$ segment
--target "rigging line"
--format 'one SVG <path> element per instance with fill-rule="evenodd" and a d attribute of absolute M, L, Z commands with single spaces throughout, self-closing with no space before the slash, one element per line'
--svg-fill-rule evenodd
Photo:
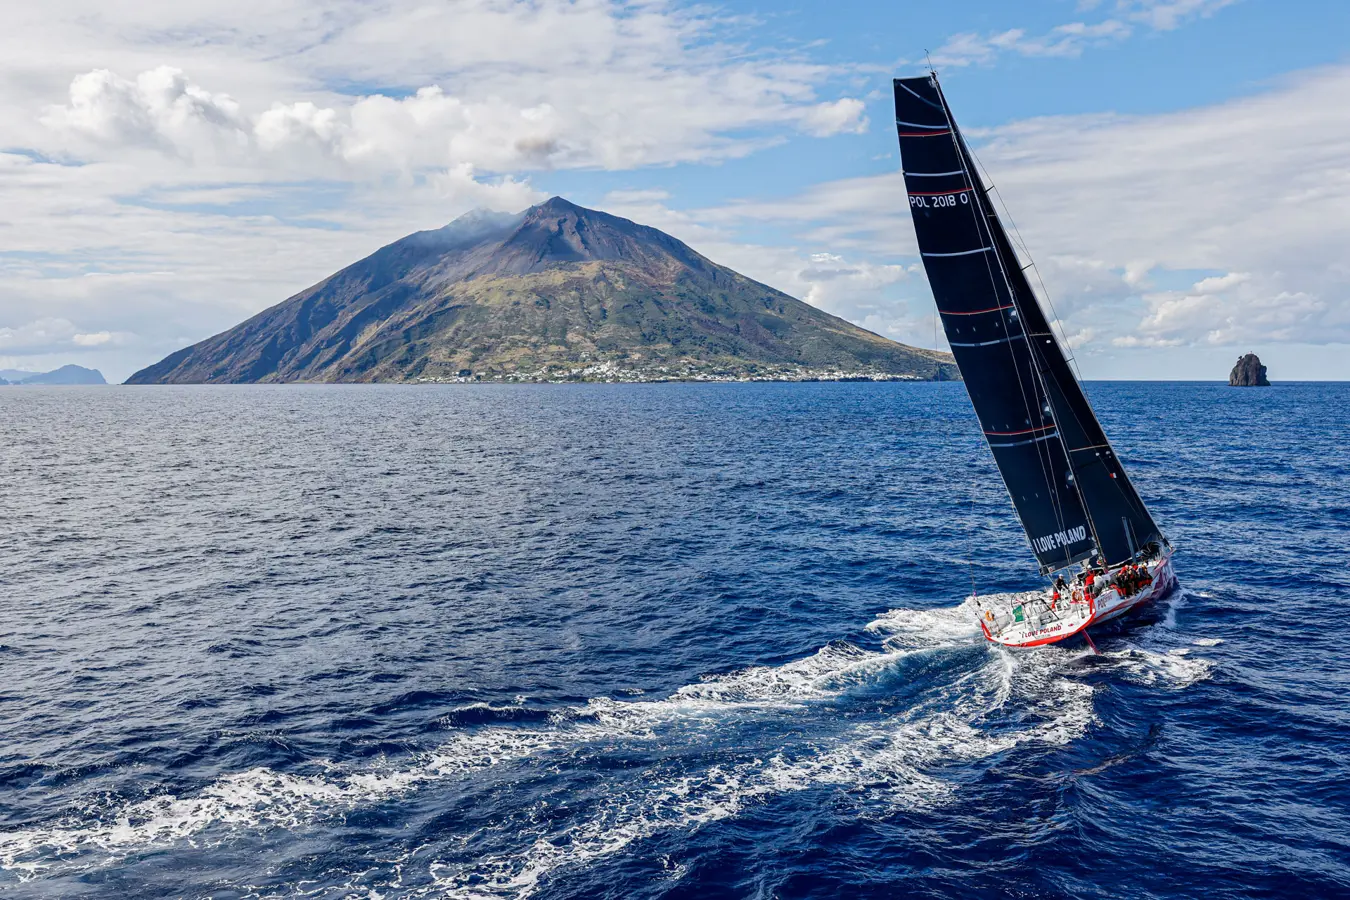
<path fill-rule="evenodd" d="M 1094 542 L 1097 548 L 1099 555 L 1104 555 L 1103 546 L 1100 535 L 1097 529 L 1095 521 L 1090 508 L 1082 491 L 1082 487 L 1075 472 L 1074 483 L 1074 488 L 1079 497 L 1088 524 L 1093 534 Z M 1070 403 L 1070 413 L 1079 427 L 1080 431 L 1085 434 L 1091 433 L 1089 429 L 1085 427 L 1083 421 L 1079 416 L 1077 410 L 1073 409 Z M 997 191 L 996 186 L 992 185 L 992 178 L 991 181 L 991 187 L 985 191 L 986 198 L 992 190 L 1000 205 L 1003 205 L 1006 213 L 1006 204 L 1003 203 L 1001 193 Z M 1066 453 L 1066 462 L 1069 466 L 1070 472 L 1074 473 L 1075 468 L 1072 456 L 1068 453 L 1069 449 L 1068 442 L 1064 441 L 1064 446 Z M 1095 419 L 1095 413 L 1091 408 L 1091 404 L 1087 401 L 1086 394 L 1079 384 L 1079 391 L 1083 398 L 1089 412 Z M 1063 334 L 1063 328 L 1061 323 L 1059 323 L 1058 317 L 1054 310 L 1053 303 L 1050 301 L 1051 312 L 1060 328 L 1061 334 Z M 1033 362 L 1039 370 L 1039 357 L 1033 349 Z M 1098 421 L 1096 431 L 1102 434 L 1103 440 L 1105 440 L 1105 434 Z M 971 159 L 983 169 L 982 163 L 979 163 L 972 150 L 971 153 Z M 1072 360 L 1073 370 L 1077 369 L 1076 359 L 1070 355 L 1069 359 Z M 1053 405 L 1051 405 L 1052 417 L 1058 423 L 1058 417 L 1053 410 Z M 1030 258 L 1030 253 L 1025 247 L 1025 242 L 1023 242 L 1024 251 Z M 1015 255 L 1016 250 L 1011 247 L 1011 240 L 1009 240 L 1009 247 Z M 996 211 L 992 214 L 996 220 L 999 217 Z M 1031 302 L 1035 303 L 1036 299 L 1034 295 L 1030 298 Z M 1005 228 L 1003 233 L 1006 239 L 1008 234 Z M 1069 371 L 1069 376 L 1074 378 L 1073 371 Z M 1038 280 L 1041 279 L 1038 267 L 1037 272 Z M 1045 291 L 1043 280 L 1041 280 L 1042 290 Z M 1081 374 L 1079 374 L 1078 379 L 1081 383 Z M 1010 214 L 1008 216 L 1010 223 L 1012 222 Z M 1047 300 L 1049 303 L 1048 291 L 1046 291 L 1047 295 Z M 1012 223 L 1015 231 L 1016 231 L 1015 223 Z M 1129 502 L 1128 495 L 1124 498 Z M 1054 340 L 1053 334 L 1049 339 Z M 1117 464 L 1119 467 L 1119 461 L 1117 457 Z M 1000 266 L 1003 262 L 1000 258 Z M 1045 378 L 1044 373 L 1040 377 Z M 1068 346 L 1066 338 L 1065 345 Z M 1017 236 L 1020 238 L 1020 231 Z M 1133 506 L 1132 501 L 1129 505 Z M 1120 493 L 1125 494 L 1121 490 Z M 1128 476 L 1125 480 L 1128 481 Z M 1028 289 L 1030 287 L 1028 282 Z"/>
<path fill-rule="evenodd" d="M 904 84 L 897 81 L 898 86 L 922 102 L 940 109 L 941 107 L 918 94 Z"/>
<path fill-rule="evenodd" d="M 1049 451 L 1047 447 L 1036 446 L 1036 455 L 1056 523 L 1060 531 L 1065 530 L 1064 512 L 1054 482 L 1049 473 L 1046 455 Z M 940 86 L 934 78 L 934 83 L 943 106 L 947 120 L 951 126 L 953 146 L 959 164 L 965 172 L 966 180 L 973 188 L 976 184 L 978 176 L 968 169 L 966 158 L 962 151 L 962 142 L 952 119 Z M 972 217 L 976 227 L 977 235 L 989 237 L 991 248 L 996 244 L 988 222 L 979 207 L 978 191 L 977 198 L 972 210 Z M 1009 355 L 1022 399 L 1024 410 L 1030 419 L 1031 405 L 1028 401 L 1027 393 L 1016 356 L 1009 341 Z M 1016 302 L 1015 293 L 1005 271 L 1002 270 L 1002 259 L 999 263 L 1005 289 L 1008 291 L 1009 303 L 1015 306 Z M 996 299 L 998 295 L 998 282 L 994 275 L 992 266 L 985 256 L 986 268 Z M 1043 404 L 1038 398 L 1035 407 L 1039 418 Z M 1004 322 L 1005 333 L 1010 333 L 1007 316 L 1001 316 Z M 1034 353 L 1031 359 L 1034 374 L 1039 381 L 1039 375 L 1034 371 L 1035 360 Z M 1025 323 L 1019 320 L 1018 325 L 1025 334 Z M 1012 497 L 1010 489 L 1010 497 L 1016 510 L 1016 499 Z M 1041 390 L 1045 391 L 1045 386 L 1041 384 Z"/>
<path fill-rule="evenodd" d="M 977 185 L 978 175 L 969 169 L 966 157 L 962 150 L 963 142 L 959 136 L 941 87 L 934 74 L 932 83 L 936 90 L 944 116 L 948 124 L 957 161 L 964 172 L 966 181 L 973 188 Z M 1066 530 L 1063 510 L 1056 487 L 1056 483 L 1050 476 L 1047 466 L 1047 448 L 1036 442 L 1036 454 L 1058 527 L 1061 532 Z M 980 192 L 973 191 L 977 201 L 972 206 L 972 216 L 976 226 L 976 233 L 983 238 L 987 234 L 991 247 L 996 247 L 989 223 L 980 209 Z M 1009 355 L 1028 420 L 1032 406 L 1028 403 L 1026 390 L 1011 340 L 1007 345 L 1009 349 Z M 1005 287 L 1008 292 L 1009 302 L 1016 305 L 1016 298 L 1012 284 L 1003 268 L 1003 262 L 1000 257 L 999 265 Z M 998 284 L 987 255 L 984 255 L 986 267 L 996 300 L 998 296 Z M 1042 408 L 1050 408 L 1048 401 L 1048 391 L 1042 382 L 1041 389 L 1047 396 L 1043 404 L 1039 399 L 1035 406 L 1037 417 L 1041 415 Z M 1043 378 L 1036 369 L 1036 357 L 1032 351 L 1031 360 L 1033 374 L 1039 381 Z M 1004 322 L 1005 334 L 1010 333 L 1006 314 L 1001 313 L 1001 318 Z M 1009 493 L 1016 512 L 1017 504 L 1010 488 Z M 1091 517 L 1086 514 L 1086 505 L 1083 504 L 1085 517 L 1091 524 Z M 1024 323 L 1019 320 L 1018 327 L 1025 331 Z M 1084 502 L 1079 492 L 1080 504 Z M 1032 545 L 1033 554 L 1039 558 Z M 1052 410 L 1051 417 L 1053 422 L 1054 418 Z M 1024 532 L 1027 526 L 1023 523 Z M 999 255 L 995 249 L 995 257 Z M 984 234 L 980 233 L 983 226 Z M 1065 455 L 1067 460 L 1067 447 Z M 1077 486 L 1075 478 L 1075 490 Z M 1019 520 L 1021 516 L 1018 510 Z"/>
<path fill-rule="evenodd" d="M 1067 358 L 1079 383 L 1079 389 L 1089 413 L 1095 418 L 1097 414 L 1081 385 L 1083 377 L 1071 345 L 1068 340 L 1062 322 L 1058 315 L 1047 287 L 1044 283 L 1043 278 L 1014 220 L 996 185 L 990 178 L 990 188 L 986 190 L 986 195 L 992 190 L 1007 219 L 1018 239 L 1024 253 L 1030 262 L 1030 267 L 1035 269 L 1042 294 L 1045 297 L 1060 333 L 1059 337 L 1065 347 L 1068 351 Z M 1161 534 L 1162 530 L 1152 518 L 1125 471 L 1119 457 L 1111 447 L 1103 429 L 1098 421 L 1096 431 L 1100 432 L 1111 457 L 1116 460 L 1116 464 L 1124 478 L 1125 485 L 1117 484 L 1117 488 L 1123 499 L 1137 514 L 1141 514 L 1153 523 L 1155 530 Z M 969 151 L 973 160 L 988 176 L 988 171 L 973 151 Z M 1087 434 L 1087 429 L 1083 429 L 1082 421 L 1074 410 L 1073 414 L 1081 429 Z M 1087 518 L 1092 522 L 1090 511 Z M 1085 503 L 1085 513 L 1087 508 Z"/>
<path fill-rule="evenodd" d="M 965 160 L 960 151 L 960 146 L 955 124 L 951 115 L 940 86 L 936 79 L 936 72 L 931 75 L 931 81 L 938 94 L 939 104 L 934 104 L 902 84 L 900 86 L 912 95 L 931 105 L 937 106 L 942 112 L 947 123 L 957 164 L 965 182 L 972 190 L 978 196 L 974 190 L 976 183 L 972 173 L 968 170 Z M 987 254 L 982 254 L 985 262 L 987 272 L 995 303 L 1001 304 L 994 308 L 999 312 L 1005 335 L 1011 333 L 1011 329 L 1006 310 L 1012 306 L 1011 290 L 1009 285 L 1009 303 L 1003 306 L 998 294 L 997 280 L 995 276 Z M 1025 410 L 1030 411 L 1020 369 L 1010 341 L 1009 345 L 1009 357 Z M 985 243 L 985 234 L 981 229 L 981 216 L 978 210 L 978 198 L 975 203 L 971 205 L 972 220 L 975 226 L 976 235 L 980 240 L 981 245 Z M 1008 488 L 1009 499 L 1020 522 L 1021 515 L 1011 488 Z M 1056 518 L 1063 531 L 1063 520 L 1062 513 L 1056 509 Z M 1041 464 L 1043 478 L 1045 476 L 1044 461 L 1039 458 L 1041 453 L 1037 452 L 1038 460 Z M 974 484 L 971 480 L 971 508 L 973 512 L 973 498 Z M 973 584 L 973 561 L 970 566 Z M 1054 505 L 1054 492 L 1049 492 Z M 984 436 L 984 441 L 988 443 L 988 438 Z M 1036 548 L 1032 547 L 1033 555 Z M 1031 538 L 1027 536 L 1028 544 Z M 992 247 L 992 239 L 989 246 Z M 1026 529 L 1024 524 L 1024 533 Z"/>
<path fill-rule="evenodd" d="M 972 586 L 972 598 L 978 597 L 974 568 L 974 550 L 973 529 L 969 529 L 967 536 L 967 555 L 968 571 Z M 974 514 L 975 488 L 974 480 L 970 479 L 968 483 L 970 487 L 968 514 L 968 521 L 973 523 L 975 519 Z"/>
<path fill-rule="evenodd" d="M 967 158 L 964 151 L 968 151 L 958 133 L 939 83 L 933 80 L 953 134 L 953 143 L 958 162 L 967 176 L 966 180 L 973 188 L 978 182 L 977 176 L 967 168 Z M 1048 473 L 1046 456 L 1038 451 L 1038 459 L 1059 527 L 1063 531 L 1064 523 L 1063 509 L 1059 502 L 1058 491 L 1053 489 L 1056 483 Z M 1036 377 L 1032 387 L 1038 385 L 1046 395 L 1046 399 L 1036 398 L 1036 411 L 1039 418 L 1043 408 L 1048 407 L 1048 389 L 1044 383 L 1044 377 L 1036 368 L 1036 358 L 1033 352 L 1032 359 L 1033 373 Z M 982 226 L 990 241 L 990 248 L 997 255 L 996 242 L 987 218 L 977 209 L 972 209 L 972 216 L 976 224 L 976 230 L 979 235 Z M 1004 286 L 1008 291 L 1009 305 L 1015 307 L 1016 294 L 1000 255 L 999 266 Z M 1030 412 L 1030 407 L 1017 362 L 1010 343 L 1010 354 L 1025 409 Z M 997 282 L 993 275 L 992 267 L 986 257 L 986 266 L 997 297 Z M 1023 318 L 1018 324 L 1025 336 L 1026 323 Z M 1005 317 L 1005 333 L 1009 332 Z M 986 197 L 990 189 L 986 188 L 983 193 Z M 1050 416 L 1054 421 L 1053 411 Z M 980 204 L 977 198 L 976 207 Z"/>
<path fill-rule="evenodd" d="M 976 531 L 975 502 L 978 485 L 973 475 L 967 478 L 968 496 L 968 511 L 966 537 L 966 559 L 972 587 L 972 597 L 976 599 L 977 608 L 979 608 L 978 595 L 974 567 L 976 548 Z M 968 473 L 973 473 L 982 452 L 981 445 L 988 440 L 981 437 L 971 442 L 971 457 L 963 468 Z"/>
<path fill-rule="evenodd" d="M 1073 366 L 1074 372 L 1079 381 L 1083 380 L 1072 346 L 1068 340 L 1062 321 L 1058 315 L 1049 292 L 1027 244 L 1013 218 L 995 182 L 990 177 L 990 187 L 1003 214 L 1011 227 L 1024 255 L 1029 262 L 1029 267 L 1034 269 L 1041 289 L 1041 293 L 1045 298 L 1060 334 L 1059 338 L 1068 352 L 1067 356 Z M 972 149 L 967 148 L 976 164 L 988 177 L 988 170 Z"/>

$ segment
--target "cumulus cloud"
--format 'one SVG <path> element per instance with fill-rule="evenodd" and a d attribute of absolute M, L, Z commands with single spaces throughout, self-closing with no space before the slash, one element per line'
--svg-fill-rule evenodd
<path fill-rule="evenodd" d="M 308 99 L 275 103 L 251 116 L 225 94 L 206 91 L 177 69 L 158 67 L 129 80 L 107 70 L 96 70 L 74 78 L 66 105 L 52 108 L 43 120 L 52 130 L 110 148 L 150 146 L 181 156 L 233 148 L 235 162 L 290 164 L 295 168 L 334 164 L 365 172 L 414 171 L 467 164 L 479 170 L 502 173 L 541 169 L 593 167 L 619 169 L 684 162 L 705 162 L 745 155 L 769 140 L 730 135 L 752 127 L 796 126 L 801 132 L 818 137 L 864 132 L 868 124 L 863 101 L 851 97 L 813 104 L 809 79 L 799 77 L 777 82 L 770 73 L 699 71 L 672 74 L 654 71 L 641 74 L 621 91 L 611 84 L 598 96 L 592 84 L 573 94 L 557 79 L 540 79 L 528 89 L 518 84 L 515 98 L 454 96 L 438 85 L 424 86 L 406 98 L 375 94 L 352 98 L 331 98 L 333 106 Z"/>
<path fill-rule="evenodd" d="M 105 69 L 97 69 L 75 77 L 69 88 L 69 102 L 63 106 L 51 107 L 42 121 L 56 131 L 106 144 L 148 145 L 171 151 L 189 150 L 203 139 L 214 141 L 222 137 L 240 144 L 247 140 L 246 128 L 237 104 L 228 95 L 211 93 L 190 82 L 184 72 L 169 66 L 161 66 L 141 73 L 131 81 Z"/>
<path fill-rule="evenodd" d="M 865 105 L 860 99 L 844 98 L 830 103 L 821 103 L 806 110 L 801 119 L 802 130 L 813 136 L 824 137 L 842 133 L 863 133 L 867 130 L 869 123 L 864 113 Z"/>
<path fill-rule="evenodd" d="M 113 334 L 107 330 L 88 334 L 77 333 L 72 335 L 72 340 L 76 345 L 84 347 L 94 347 L 109 343 L 113 340 Z"/>
<path fill-rule="evenodd" d="M 1100 346 L 1227 346 L 1259 341 L 1316 344 L 1350 343 L 1350 267 L 1343 258 L 1350 232 L 1350 119 L 1327 115 L 1350 90 L 1350 66 L 1308 71 L 1267 92 L 1210 107 L 1154 116 L 1087 116 L 1034 119 L 981 133 L 975 149 L 1030 246 L 1066 329 Z M 915 255 L 902 179 L 896 174 L 826 183 L 781 201 L 740 203 L 703 211 L 703 219 L 730 230 L 739 222 L 774 222 L 795 226 L 798 236 L 877 262 Z M 1186 288 L 1171 287 L 1190 272 Z"/>
<path fill-rule="evenodd" d="M 919 267 L 874 261 L 845 254 L 799 247 L 777 248 L 739 245 L 729 241 L 716 246 L 717 259 L 746 274 L 832 314 L 894 339 L 925 346 L 946 346 L 940 338 L 935 345 L 930 315 L 912 310 L 896 292 L 897 287 L 915 281 L 922 285 L 925 279 Z"/>
<path fill-rule="evenodd" d="M 1308 341 L 1310 328 L 1330 329 L 1331 340 L 1346 340 L 1350 316 L 1331 309 L 1325 301 L 1304 291 L 1292 291 L 1282 288 L 1277 277 L 1254 278 L 1250 273 L 1234 273 L 1202 279 L 1187 290 L 1148 293 L 1143 298 L 1148 312 L 1136 333 L 1112 341 L 1117 346 L 1177 346 L 1190 343 L 1200 343 L 1219 346 L 1235 346 L 1253 343 Z"/>
<path fill-rule="evenodd" d="M 859 298 L 874 299 L 879 289 L 907 278 L 908 272 L 904 266 L 871 263 L 866 261 L 850 260 L 839 254 L 827 252 L 816 252 L 809 255 L 805 264 L 792 271 L 792 279 L 806 288 L 799 292 L 803 299 L 828 310 L 841 308 L 849 301 L 856 303 Z"/>

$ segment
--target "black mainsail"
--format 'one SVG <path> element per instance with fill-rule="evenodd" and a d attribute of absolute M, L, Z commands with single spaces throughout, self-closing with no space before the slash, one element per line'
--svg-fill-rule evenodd
<path fill-rule="evenodd" d="M 990 448 L 1043 573 L 1098 555 L 1106 566 L 1127 562 L 1145 545 L 1164 538 L 1121 467 L 1034 294 L 984 186 L 934 75 L 894 81 L 896 118 L 904 175 L 921 255 L 947 337 Z"/>

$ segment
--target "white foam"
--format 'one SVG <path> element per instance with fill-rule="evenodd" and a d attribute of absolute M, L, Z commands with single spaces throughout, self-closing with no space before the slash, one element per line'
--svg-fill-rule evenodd
<path fill-rule="evenodd" d="M 780 753 L 767 760 L 755 759 L 733 766 L 715 765 L 702 772 L 613 795 L 584 821 L 549 832 L 549 825 L 535 832 L 528 846 L 516 854 L 493 855 L 465 865 L 434 867 L 435 885 L 426 893 L 466 900 L 534 896 L 546 876 L 562 868 L 585 865 L 668 829 L 690 830 L 740 814 L 746 807 L 786 793 L 832 784 L 890 806 L 921 807 L 946 802 L 955 789 L 939 775 L 943 766 L 980 760 L 1030 741 L 1060 745 L 1081 736 L 1092 719 L 1092 687 L 1053 674 L 1065 658 L 1046 654 L 1014 658 L 1006 654 L 993 654 L 978 670 L 958 676 L 940 695 L 903 713 L 894 721 L 858 725 L 832 738 L 816 752 Z M 1033 694 L 1031 725 L 1014 731 L 993 732 L 981 726 L 1015 694 Z"/>
<path fill-rule="evenodd" d="M 1165 611 L 1161 626 L 1168 630 L 1177 630 L 1177 612 L 1187 604 L 1189 593 L 1186 589 L 1176 589 L 1167 597 L 1160 602 L 1166 604 Z"/>
<path fill-rule="evenodd" d="M 1177 632 L 1176 619 L 1178 610 L 1184 607 L 1193 592 L 1182 589 L 1176 591 L 1165 601 L 1168 605 L 1163 621 L 1156 626 L 1137 630 L 1130 635 L 1130 641 L 1124 647 L 1106 652 L 1104 656 L 1116 664 L 1128 680 L 1150 686 L 1161 686 L 1177 689 L 1188 687 L 1211 676 L 1214 664 L 1211 660 L 1191 655 L 1191 646 L 1179 646 L 1181 635 Z M 1221 641 L 1203 638 L 1191 641 L 1192 646 L 1213 646 Z"/>
<path fill-rule="evenodd" d="M 981 633 L 978 623 L 979 605 L 1001 594 L 987 597 L 968 597 L 957 606 L 923 610 L 895 609 L 889 610 L 867 625 L 867 630 L 888 635 L 888 644 L 892 646 L 913 646 L 932 647 L 951 646 L 981 641 Z"/>
<path fill-rule="evenodd" d="M 1194 645 L 1205 647 L 1209 647 L 1216 646 L 1224 642 L 1222 639 L 1214 638 L 1200 638 L 1193 641 Z"/>
<path fill-rule="evenodd" d="M 694 828 L 738 814 L 747 805 L 789 792 L 824 785 L 846 787 L 878 802 L 916 805 L 943 802 L 952 792 L 941 771 L 954 762 L 977 761 L 1030 741 L 1060 745 L 1081 735 L 1092 720 L 1092 688 L 1059 674 L 1072 655 L 1053 647 L 1016 655 L 997 647 L 921 687 L 912 706 L 885 720 L 809 736 L 794 735 L 797 710 L 877 681 L 908 655 L 983 644 L 976 620 L 979 598 L 938 610 L 890 610 L 866 627 L 886 636 L 879 651 L 836 642 L 812 655 L 780 666 L 760 666 L 686 685 L 660 701 L 597 699 L 559 712 L 542 725 L 489 725 L 465 728 L 433 750 L 353 772 L 331 763 L 323 774 L 298 776 L 260 767 L 222 778 L 185 797 L 166 795 L 108 810 L 87 809 L 52 824 L 0 834 L 0 865 L 27 878 L 109 864 L 135 850 L 188 839 L 209 846 L 221 828 L 294 828 L 445 780 L 468 777 L 484 769 L 589 744 L 604 747 L 616 741 L 678 740 L 693 747 L 742 716 L 785 725 L 784 743 L 765 758 L 746 759 L 676 776 L 654 772 L 574 825 L 545 825 L 525 851 L 482 859 L 468 867 L 437 867 L 437 890 L 457 896 L 528 896 L 547 873 L 614 853 L 661 830 Z M 1207 676 L 1208 661 L 1134 648 L 1115 654 L 1130 676 L 1182 684 Z"/>
<path fill-rule="evenodd" d="M 1160 685 L 1176 688 L 1184 688 L 1211 677 L 1213 662 L 1205 658 L 1189 656 L 1190 648 L 1175 648 L 1161 652 L 1139 647 L 1127 647 L 1102 654 L 1107 658 L 1114 661 L 1131 681 L 1146 685 Z"/>
<path fill-rule="evenodd" d="M 865 682 L 907 654 L 899 651 L 871 652 L 846 643 L 834 643 L 823 648 L 811 656 L 774 667 L 755 667 L 735 674 L 712 678 L 678 689 L 672 697 L 673 702 L 706 700 L 722 703 L 748 704 L 775 703 L 793 703 L 837 697 L 850 687 Z"/>
<path fill-rule="evenodd" d="M 728 712 L 750 712 L 834 697 L 905 655 L 900 652 L 870 652 L 845 644 L 833 644 L 811 656 L 776 667 L 757 667 L 683 687 L 662 701 L 597 699 L 554 715 L 544 727 L 489 726 L 461 731 L 432 751 L 409 758 L 403 766 L 378 765 L 366 771 L 348 772 L 328 762 L 329 775 L 294 776 L 261 767 L 219 779 L 191 797 L 167 795 L 133 803 L 113 812 L 89 810 L 51 825 L 0 833 L 0 866 L 33 878 L 50 868 L 78 869 L 107 864 L 137 848 L 170 844 L 218 826 L 253 828 L 291 827 L 413 790 L 427 782 L 468 776 L 475 771 L 593 741 L 655 737 L 655 729 L 680 721 L 686 731 L 719 727 Z M 460 708 L 500 710 L 480 702 Z"/>
<path fill-rule="evenodd" d="M 22 871 L 28 878 L 41 873 L 53 857 L 100 851 L 114 857 L 128 849 L 173 841 L 195 834 L 211 823 L 294 826 L 305 818 L 304 811 L 317 807 L 349 803 L 355 796 L 369 793 L 363 785 L 328 781 L 322 778 L 285 775 L 265 768 L 257 768 L 219 779 L 194 797 L 182 798 L 166 795 L 130 804 L 111 817 L 88 819 L 72 818 L 53 826 L 0 833 L 0 867 Z"/>

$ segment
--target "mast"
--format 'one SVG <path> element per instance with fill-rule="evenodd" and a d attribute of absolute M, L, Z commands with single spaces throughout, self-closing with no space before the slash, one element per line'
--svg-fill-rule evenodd
<path fill-rule="evenodd" d="M 895 80 L 896 118 L 907 188 L 920 249 L 947 336 L 1010 496 L 1043 572 L 1060 568 L 1097 554 L 1108 566 L 1127 561 L 1148 541 L 1165 540 L 1126 476 L 1050 328 L 951 115 L 934 73 L 925 77 Z M 1020 415 L 1024 429 L 1014 430 L 1008 421 Z"/>

